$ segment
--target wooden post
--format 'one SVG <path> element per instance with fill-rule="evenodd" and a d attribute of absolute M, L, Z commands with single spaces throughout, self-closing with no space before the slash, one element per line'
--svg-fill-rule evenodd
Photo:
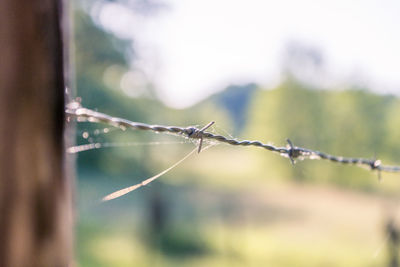
<path fill-rule="evenodd" d="M 70 183 L 65 175 L 64 152 L 64 77 L 61 14 L 61 0 L 0 0 L 0 7 L 0 267 L 49 266 L 69 266 L 71 262 L 71 220 L 71 210 Z"/>

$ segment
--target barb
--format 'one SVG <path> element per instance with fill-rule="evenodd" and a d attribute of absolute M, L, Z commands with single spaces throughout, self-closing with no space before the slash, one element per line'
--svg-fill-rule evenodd
<path fill-rule="evenodd" d="M 292 165 L 296 164 L 294 159 L 300 156 L 299 151 L 295 149 L 294 145 L 293 144 L 290 139 L 287 139 L 288 145 L 289 145 L 288 156 L 290 160 Z"/>
<path fill-rule="evenodd" d="M 198 148 L 198 153 L 202 152 L 201 151 L 203 141 L 203 137 L 204 131 L 214 124 L 216 122 L 212 121 L 201 129 L 199 130 L 195 128 L 192 128 L 190 134 L 188 134 L 188 137 L 193 138 L 199 138 L 200 140 Z"/>
<path fill-rule="evenodd" d="M 163 132 L 179 134 L 187 138 L 198 139 L 200 140 L 198 150 L 200 153 L 203 139 L 217 140 L 216 141 L 236 146 L 253 146 L 263 148 L 289 158 L 292 164 L 294 164 L 296 159 L 321 159 L 344 164 L 349 164 L 368 167 L 372 171 L 377 170 L 380 178 L 380 172 L 400 172 L 400 166 L 392 166 L 382 165 L 380 160 L 374 159 L 344 157 L 332 155 L 318 151 L 300 147 L 294 146 L 292 142 L 288 139 L 287 140 L 289 147 L 278 147 L 258 141 L 238 140 L 204 131 L 215 122 L 211 122 L 201 129 L 194 127 L 165 126 L 161 125 L 149 125 L 144 123 L 134 122 L 121 118 L 109 116 L 109 115 L 84 108 L 79 106 L 79 104 L 74 103 L 67 106 L 66 113 L 71 116 L 77 118 L 78 121 L 101 122 L 122 128 L 128 128 L 140 130 L 145 130 L 157 132 Z"/>

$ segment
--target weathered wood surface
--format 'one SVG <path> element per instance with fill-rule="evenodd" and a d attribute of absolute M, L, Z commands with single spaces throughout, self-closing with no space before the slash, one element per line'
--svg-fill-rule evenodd
<path fill-rule="evenodd" d="M 70 184 L 65 174 L 64 153 L 64 77 L 61 20 L 61 0 L 0 0 L 0 7 L 0 267 L 52 266 L 69 266 L 71 261 L 71 209 Z"/>

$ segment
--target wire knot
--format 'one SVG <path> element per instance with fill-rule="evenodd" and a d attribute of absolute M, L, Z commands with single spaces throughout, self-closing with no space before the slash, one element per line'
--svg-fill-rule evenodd
<path fill-rule="evenodd" d="M 378 180 L 381 181 L 381 167 L 380 169 L 381 164 L 381 160 L 379 160 L 375 158 L 374 159 L 370 161 L 369 165 L 372 171 L 373 170 L 377 170 L 378 172 Z"/>
<path fill-rule="evenodd" d="M 379 169 L 381 164 L 381 160 L 373 159 L 375 160 L 371 160 L 370 162 L 370 166 L 372 170 L 374 170 Z"/>
<path fill-rule="evenodd" d="M 285 140 L 288 142 L 289 148 L 287 150 L 287 154 L 293 166 L 295 163 L 295 159 L 301 156 L 301 150 L 294 146 L 290 139 Z"/>
<path fill-rule="evenodd" d="M 202 148 L 203 139 L 204 131 L 214 124 L 216 122 L 212 121 L 211 122 L 207 124 L 207 125 L 200 129 L 194 127 L 190 127 L 185 129 L 185 133 L 187 134 L 189 138 L 200 139 L 198 150 L 198 153 L 200 153 Z"/>

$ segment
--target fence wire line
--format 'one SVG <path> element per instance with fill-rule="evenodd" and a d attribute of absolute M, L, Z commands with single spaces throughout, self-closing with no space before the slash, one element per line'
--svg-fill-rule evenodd
<path fill-rule="evenodd" d="M 290 159 L 291 163 L 294 164 L 296 159 L 317 159 L 328 160 L 332 162 L 362 166 L 366 166 L 371 170 L 377 170 L 380 179 L 380 172 L 400 172 L 400 166 L 393 166 L 383 165 L 379 159 L 354 158 L 350 157 L 335 156 L 322 152 L 305 148 L 294 146 L 291 140 L 287 139 L 288 145 L 285 147 L 279 147 L 263 143 L 259 141 L 239 140 L 215 134 L 205 131 L 210 126 L 215 122 L 211 122 L 206 126 L 201 129 L 194 127 L 183 127 L 173 126 L 153 125 L 137 122 L 130 121 L 126 119 L 115 117 L 89 109 L 81 107 L 79 103 L 74 102 L 67 105 L 66 114 L 77 119 L 79 121 L 100 122 L 121 128 L 129 128 L 139 130 L 144 130 L 162 133 L 170 133 L 182 135 L 187 138 L 200 140 L 199 145 L 198 152 L 200 152 L 203 139 L 209 139 L 235 146 L 251 146 L 260 147 L 279 154 Z"/>

